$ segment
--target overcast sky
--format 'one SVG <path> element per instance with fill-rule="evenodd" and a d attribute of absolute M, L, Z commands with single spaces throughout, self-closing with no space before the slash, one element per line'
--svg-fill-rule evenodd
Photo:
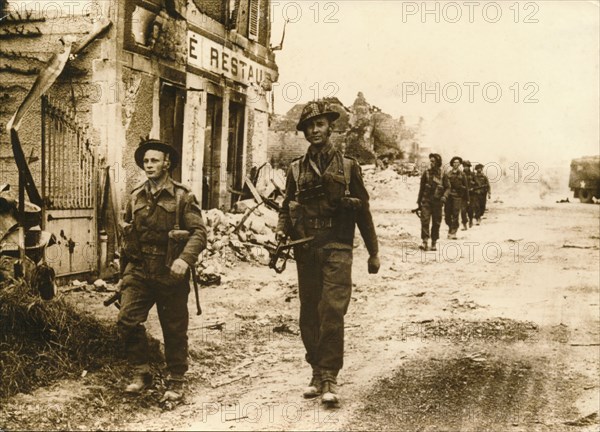
<path fill-rule="evenodd" d="M 329 1 L 303 0 L 292 1 L 272 0 L 272 45 L 279 45 L 285 17 L 289 19 L 283 49 L 276 52 L 280 75 L 275 90 L 275 112 L 284 113 L 297 102 L 305 102 L 315 97 L 336 96 L 348 107 L 361 90 L 368 101 L 396 117 L 403 115 L 411 122 L 421 117 L 425 119 L 423 143 L 447 157 L 457 153 L 479 161 L 535 162 L 548 165 L 579 156 L 599 153 L 599 53 L 599 1 L 465 1 L 449 2 L 345 0 Z M 22 7 L 27 4 L 39 5 L 68 3 L 70 8 L 91 6 L 93 2 L 12 1 Z"/>
<path fill-rule="evenodd" d="M 362 91 L 368 101 L 396 117 L 403 115 L 412 120 L 422 116 L 425 120 L 424 144 L 447 155 L 458 153 L 479 161 L 505 160 L 523 163 L 530 161 L 550 165 L 567 158 L 599 153 L 599 9 L 597 1 L 480 2 L 332 1 L 272 1 L 272 44 L 279 45 L 284 17 L 290 18 L 282 51 L 276 51 L 280 82 L 275 88 L 275 112 L 284 113 L 297 101 L 300 90 L 300 102 L 311 101 L 319 88 L 319 96 L 335 95 L 347 106 L 352 104 L 358 91 Z"/>

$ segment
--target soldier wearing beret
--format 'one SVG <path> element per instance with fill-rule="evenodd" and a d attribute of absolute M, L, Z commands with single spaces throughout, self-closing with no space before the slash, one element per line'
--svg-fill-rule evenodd
<path fill-rule="evenodd" d="M 445 204 L 445 221 L 449 228 L 448 239 L 457 239 L 456 233 L 459 227 L 459 220 L 462 203 L 463 200 L 470 200 L 467 182 L 465 175 L 461 172 L 459 168 L 462 163 L 462 158 L 455 156 L 450 160 L 451 169 L 447 175 L 450 186 L 450 190 L 448 198 Z"/>
<path fill-rule="evenodd" d="M 292 162 L 287 173 L 285 196 L 280 210 L 277 231 L 277 239 L 313 236 L 314 240 L 305 247 L 297 247 L 294 252 L 297 265 L 300 306 L 299 322 L 302 340 L 306 351 L 306 360 L 312 368 L 312 379 L 303 394 L 306 399 L 322 395 L 322 403 L 334 404 L 338 403 L 337 376 L 343 365 L 344 341 L 344 318 L 350 302 L 352 285 L 351 272 L 355 226 L 359 228 L 369 254 L 368 273 L 377 273 L 380 266 L 378 255 L 378 243 L 369 206 L 369 197 L 363 182 L 360 167 L 356 161 L 346 157 L 331 144 L 330 137 L 332 130 L 332 122 L 340 116 L 324 100 L 307 103 L 303 110 L 297 128 L 310 143 L 306 154 Z"/>
<path fill-rule="evenodd" d="M 475 167 L 476 173 L 474 174 L 475 190 L 475 195 L 473 199 L 477 204 L 477 206 L 475 214 L 476 224 L 479 225 L 481 221 L 481 218 L 485 212 L 486 209 L 487 199 L 491 198 L 491 189 L 490 185 L 489 180 L 485 174 L 483 174 L 483 170 L 484 166 L 481 164 L 477 164 Z"/>
<path fill-rule="evenodd" d="M 135 162 L 145 173 L 147 180 L 133 189 L 127 203 L 123 226 L 123 247 L 121 253 L 121 306 L 117 323 L 118 332 L 124 342 L 129 363 L 134 369 L 134 378 L 125 391 L 129 393 L 140 393 L 151 384 L 152 378 L 149 367 L 148 344 L 144 324 L 152 307 L 156 304 L 164 339 L 166 365 L 169 373 L 164 400 L 177 400 L 182 398 L 184 375 L 188 368 L 188 303 L 190 267 L 195 265 L 199 254 L 206 246 L 206 230 L 198 203 L 189 189 L 171 178 L 170 172 L 179 163 L 179 154 L 170 144 L 157 140 L 144 140 L 135 151 Z M 167 253 L 170 231 L 179 227 L 190 232 L 190 236 L 178 257 L 171 264 L 167 262 Z"/>
<path fill-rule="evenodd" d="M 476 203 L 473 202 L 472 192 L 475 186 L 474 175 L 471 169 L 471 162 L 465 159 L 462 163 L 463 169 L 463 173 L 466 179 L 467 185 L 468 198 L 464 197 L 461 204 L 461 219 L 463 227 L 462 230 L 467 230 L 467 223 L 470 228 L 473 226 L 474 210 Z"/>
<path fill-rule="evenodd" d="M 423 250 L 428 250 L 428 241 L 430 237 L 430 222 L 431 224 L 431 250 L 437 250 L 436 243 L 439 238 L 439 231 L 442 219 L 442 211 L 443 205 L 448 198 L 450 191 L 450 185 L 447 176 L 442 170 L 442 159 L 440 155 L 436 153 L 429 154 L 430 164 L 430 168 L 423 172 L 421 179 L 417 203 L 421 213 L 421 231 L 422 245 L 419 247 Z"/>

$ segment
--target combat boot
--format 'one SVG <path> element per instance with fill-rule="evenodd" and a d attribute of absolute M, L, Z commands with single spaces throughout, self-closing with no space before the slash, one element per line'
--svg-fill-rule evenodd
<path fill-rule="evenodd" d="M 432 241 L 430 250 L 433 251 L 437 251 L 436 242 L 437 241 Z"/>
<path fill-rule="evenodd" d="M 323 385 L 322 390 L 323 393 L 322 398 L 322 403 L 330 405 L 337 404 L 339 401 L 338 394 L 337 383 L 329 379 L 323 381 Z"/>
<path fill-rule="evenodd" d="M 473 226 L 473 222 L 472 218 L 469 222 L 469 228 L 472 228 Z"/>
<path fill-rule="evenodd" d="M 134 394 L 138 394 L 150 386 L 152 382 L 152 376 L 148 373 L 136 373 L 132 381 L 125 389 L 126 393 Z"/>
<path fill-rule="evenodd" d="M 178 401 L 183 398 L 184 390 L 184 383 L 185 381 L 183 375 L 177 374 L 171 374 L 166 381 L 166 390 L 160 402 L 169 401 Z"/>
<path fill-rule="evenodd" d="M 481 222 L 481 220 L 482 219 L 478 218 L 476 220 L 476 225 L 479 226 Z"/>
<path fill-rule="evenodd" d="M 460 230 L 467 230 L 467 223 L 463 223 L 462 225 L 462 229 Z"/>
<path fill-rule="evenodd" d="M 427 240 L 423 240 L 422 245 L 419 246 L 419 250 L 420 249 L 424 251 L 427 251 L 428 249 L 428 245 Z"/>
<path fill-rule="evenodd" d="M 321 381 L 322 380 L 321 371 L 317 368 L 313 368 L 313 375 L 305 389 L 302 395 L 306 399 L 311 399 L 316 397 L 320 395 L 323 385 Z"/>

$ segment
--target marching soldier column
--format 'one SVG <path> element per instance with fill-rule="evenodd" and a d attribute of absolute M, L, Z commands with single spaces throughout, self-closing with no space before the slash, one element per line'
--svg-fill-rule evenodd
<path fill-rule="evenodd" d="M 448 172 L 444 172 L 442 168 L 442 157 L 436 153 L 429 153 L 430 167 L 422 174 L 417 201 L 418 208 L 412 211 L 419 216 L 421 223 L 421 250 L 437 250 L 437 243 L 441 221 L 442 209 L 448 229 L 448 239 L 456 240 L 460 219 L 462 223 L 462 231 L 472 227 L 474 220 L 476 225 L 480 225 L 482 216 L 485 212 L 487 200 L 491 197 L 491 189 L 489 180 L 483 172 L 484 166 L 480 163 L 476 165 L 476 173 L 471 172 L 471 162 L 455 155 L 450 161 L 450 168 Z M 431 246 L 427 243 L 431 237 Z"/>

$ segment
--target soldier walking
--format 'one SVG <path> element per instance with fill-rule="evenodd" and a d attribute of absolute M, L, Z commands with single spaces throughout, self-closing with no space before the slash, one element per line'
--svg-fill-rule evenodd
<path fill-rule="evenodd" d="M 421 178 L 420 187 L 417 202 L 420 211 L 422 244 L 420 248 L 426 251 L 428 250 L 428 241 L 430 237 L 430 222 L 431 224 L 431 251 L 437 250 L 436 243 L 439 238 L 439 231 L 442 219 L 442 208 L 448 197 L 450 192 L 450 186 L 446 174 L 442 172 L 442 159 L 440 155 L 436 153 L 429 154 L 430 166 L 423 174 Z"/>
<path fill-rule="evenodd" d="M 169 172 L 179 163 L 179 154 L 170 144 L 157 140 L 144 140 L 135 151 L 135 163 L 145 171 L 147 180 L 133 189 L 127 203 L 123 231 L 124 245 L 121 254 L 121 306 L 116 327 L 124 343 L 129 363 L 134 369 L 134 379 L 124 390 L 129 393 L 139 393 L 149 386 L 152 380 L 149 367 L 148 344 L 144 324 L 152 307 L 156 304 L 164 339 L 166 365 L 168 370 L 167 390 L 162 400 L 179 400 L 183 394 L 184 375 L 188 368 L 188 303 L 190 267 L 195 265 L 199 254 L 206 246 L 206 230 L 197 201 L 188 188 L 172 179 Z M 167 251 L 170 247 L 168 233 L 179 225 L 191 234 L 179 255 L 174 257 L 172 264 L 167 263 Z"/>
<path fill-rule="evenodd" d="M 471 170 L 471 165 L 470 161 L 466 160 L 462 162 L 463 169 L 463 173 L 466 179 L 467 185 L 467 194 L 463 198 L 461 205 L 461 220 L 463 225 L 462 230 L 467 230 L 467 222 L 469 227 L 473 227 L 474 211 L 474 205 L 473 201 L 470 196 L 473 189 L 475 185 L 473 172 Z"/>
<path fill-rule="evenodd" d="M 474 174 L 475 190 L 475 195 L 474 199 L 477 203 L 477 210 L 475 214 L 476 224 L 479 225 L 481 221 L 481 218 L 485 212 L 486 208 L 487 199 L 491 198 L 491 189 L 489 181 L 487 177 L 482 171 L 484 167 L 482 164 L 477 164 L 475 167 L 476 173 Z"/>
<path fill-rule="evenodd" d="M 447 175 L 450 186 L 450 191 L 445 206 L 445 221 L 449 228 L 448 239 L 457 239 L 456 233 L 459 227 L 459 217 L 463 200 L 469 201 L 469 192 L 467 186 L 467 181 L 465 175 L 458 169 L 462 163 L 462 158 L 455 156 L 450 160 L 451 169 Z"/>
<path fill-rule="evenodd" d="M 306 360 L 312 368 L 312 379 L 303 394 L 306 399 L 322 395 L 322 403 L 336 404 L 338 400 L 337 376 L 343 365 L 344 341 L 344 318 L 350 302 L 352 285 L 351 272 L 355 224 L 359 228 L 369 254 L 368 272 L 373 274 L 379 271 L 378 243 L 369 206 L 369 197 L 364 185 L 360 168 L 356 161 L 346 157 L 331 144 L 332 123 L 340 116 L 324 100 L 307 103 L 303 110 L 297 128 L 310 143 L 306 154 L 292 162 L 287 173 L 285 196 L 280 210 L 277 231 L 277 239 L 313 236 L 314 240 L 305 247 L 296 247 L 294 252 L 297 265 L 300 306 L 299 322 L 302 340 L 306 351 Z"/>

